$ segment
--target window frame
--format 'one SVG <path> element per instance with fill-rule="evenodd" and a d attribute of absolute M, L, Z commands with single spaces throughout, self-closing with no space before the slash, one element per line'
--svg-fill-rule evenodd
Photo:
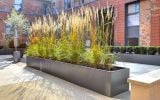
<path fill-rule="evenodd" d="M 126 3 L 125 6 L 125 45 L 128 46 L 129 46 L 128 41 L 129 43 L 128 39 L 129 41 L 128 32 L 128 28 L 133 27 L 139 27 L 140 30 L 140 27 L 140 2 L 138 1 L 133 1 L 135 2 Z M 139 14 L 139 25 L 128 26 L 128 16 L 133 15 L 137 15 L 135 14 Z M 137 12 L 132 13 L 128 13 L 128 6 L 132 4 L 139 4 L 139 11 Z M 140 36 L 139 38 L 140 34 L 140 31 L 139 32 L 138 36 L 139 34 L 138 39 L 138 44 L 136 45 L 139 45 Z"/>

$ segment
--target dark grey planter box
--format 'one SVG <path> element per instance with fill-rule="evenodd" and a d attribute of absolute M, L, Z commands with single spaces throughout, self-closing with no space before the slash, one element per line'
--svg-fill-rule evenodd
<path fill-rule="evenodd" d="M 27 65 L 28 67 L 32 67 L 37 69 L 41 69 L 43 71 L 58 77 L 63 79 L 81 86 L 95 91 L 104 95 L 109 96 L 114 96 L 125 91 L 128 91 L 129 87 L 129 83 L 128 85 L 127 80 L 129 77 L 129 69 L 125 68 L 122 68 L 118 70 L 113 71 L 109 71 L 98 69 L 88 67 L 66 63 L 55 61 L 47 59 L 37 58 L 31 57 L 27 57 Z"/>
<path fill-rule="evenodd" d="M 10 48 L 4 49 L 5 48 L 1 49 L 0 50 L 0 55 L 8 55 L 13 54 L 14 49 L 13 51 L 13 49 L 8 49 Z"/>
<path fill-rule="evenodd" d="M 0 55 L 13 55 L 13 52 L 16 50 L 13 48 L 3 48 L 1 49 L 0 50 Z M 26 48 L 18 48 L 18 51 L 22 52 L 21 53 L 21 57 L 22 59 L 25 49 Z"/>
<path fill-rule="evenodd" d="M 160 55 L 149 55 L 135 54 L 116 54 L 117 58 L 117 61 L 127 62 L 138 63 L 145 64 L 156 65 L 160 66 Z"/>

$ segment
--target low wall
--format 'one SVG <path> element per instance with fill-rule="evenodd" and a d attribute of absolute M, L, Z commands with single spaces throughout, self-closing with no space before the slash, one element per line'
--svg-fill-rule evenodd
<path fill-rule="evenodd" d="M 144 74 L 139 76 L 129 78 L 128 81 L 130 84 L 131 82 L 131 95 L 130 99 L 133 100 L 160 100 L 160 94 L 159 96 L 160 90 L 160 70 L 155 70 L 157 71 L 154 71 L 147 73 Z"/>
<path fill-rule="evenodd" d="M 160 66 L 160 56 L 158 55 L 148 55 L 134 54 L 116 54 L 117 60 L 118 61 L 127 62 L 138 63 L 145 64 L 156 65 Z"/>
<path fill-rule="evenodd" d="M 0 55 L 13 55 L 13 52 L 16 50 L 14 48 L 10 48 L 4 49 L 5 48 L 1 49 L 0 50 Z M 25 48 L 18 48 L 18 51 L 22 52 L 20 53 L 23 54 L 25 50 Z"/>
<path fill-rule="evenodd" d="M 13 54 L 14 49 L 0 49 L 0 55 L 6 55 Z"/>

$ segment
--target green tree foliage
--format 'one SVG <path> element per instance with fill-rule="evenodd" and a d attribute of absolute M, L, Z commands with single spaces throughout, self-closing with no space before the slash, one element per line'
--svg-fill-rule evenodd
<path fill-rule="evenodd" d="M 10 33 L 14 34 L 15 28 L 16 26 L 18 28 L 18 32 L 19 34 L 23 34 L 25 32 L 23 31 L 28 31 L 29 24 L 29 20 L 28 22 L 27 18 L 25 18 L 23 14 L 16 12 L 14 8 L 9 16 L 8 14 L 6 21 L 5 19 L 5 23 L 7 23 L 10 27 Z"/>

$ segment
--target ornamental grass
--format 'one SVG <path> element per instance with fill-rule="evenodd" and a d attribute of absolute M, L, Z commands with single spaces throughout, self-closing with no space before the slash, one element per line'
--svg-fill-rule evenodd
<path fill-rule="evenodd" d="M 105 9 L 99 10 L 96 8 L 82 8 L 78 10 L 67 13 L 62 12 L 57 18 L 54 18 L 50 16 L 37 19 L 32 25 L 30 29 L 29 41 L 29 45 L 27 49 L 26 54 L 29 56 L 38 57 L 47 59 L 51 59 L 64 62 L 76 64 L 90 66 L 88 67 L 103 68 L 112 68 L 112 64 L 114 61 L 114 57 L 110 53 L 110 48 L 109 43 L 111 39 L 113 27 L 114 17 L 113 7 L 108 7 Z M 86 46 L 86 41 L 89 40 L 89 47 Z"/>

